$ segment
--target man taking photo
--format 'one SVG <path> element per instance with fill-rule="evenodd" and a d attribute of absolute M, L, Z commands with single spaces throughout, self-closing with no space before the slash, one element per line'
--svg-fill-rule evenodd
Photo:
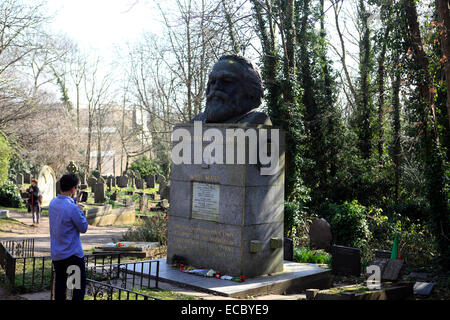
<path fill-rule="evenodd" d="M 60 180 L 61 193 L 49 203 L 49 218 L 51 245 L 51 255 L 55 271 L 55 300 L 66 300 L 66 288 L 73 289 L 73 293 L 72 300 L 83 300 L 86 288 L 86 275 L 84 259 L 84 253 L 81 246 L 80 233 L 85 233 L 88 227 L 88 223 L 78 203 L 80 194 L 75 198 L 77 191 L 79 179 L 75 174 L 65 174 Z"/>

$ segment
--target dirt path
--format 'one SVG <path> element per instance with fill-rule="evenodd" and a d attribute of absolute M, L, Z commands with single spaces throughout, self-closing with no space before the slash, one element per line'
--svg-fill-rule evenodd
<path fill-rule="evenodd" d="M 32 226 L 32 217 L 30 213 L 25 213 L 10 211 L 9 214 L 10 218 L 14 219 L 20 222 L 20 223 L 9 224 L 7 228 L 0 228 L 0 240 L 18 240 L 31 238 L 35 239 L 35 256 L 50 255 L 50 238 L 48 217 L 41 217 L 40 224 L 37 226 Z M 114 239 L 119 240 L 128 227 L 115 227 L 117 226 L 99 227 L 89 226 L 87 231 L 85 234 L 81 234 L 81 239 L 83 250 L 88 250 L 93 248 L 110 242 Z"/>

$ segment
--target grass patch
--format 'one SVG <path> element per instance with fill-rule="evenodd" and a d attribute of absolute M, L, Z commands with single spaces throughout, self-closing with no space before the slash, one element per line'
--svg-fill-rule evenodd
<path fill-rule="evenodd" d="M 16 265 L 14 287 L 15 288 L 11 288 L 14 292 L 21 293 L 35 292 L 50 289 L 51 286 L 52 262 L 50 259 L 46 259 L 38 258 L 35 259 L 27 258 L 24 264 L 24 259 L 16 259 Z"/>
<path fill-rule="evenodd" d="M 322 264 L 326 264 L 331 267 L 331 255 L 327 253 L 323 250 L 311 250 L 307 248 L 301 248 L 295 247 L 294 250 L 294 259 L 296 262 L 305 263 Z"/>
<path fill-rule="evenodd" d="M 133 289 L 132 291 L 150 296 L 158 299 L 165 300 L 199 300 L 199 298 L 192 296 L 183 294 L 168 290 L 153 288 L 155 289 Z M 119 300 L 119 292 L 114 292 L 112 296 L 112 300 Z M 97 296 L 95 300 L 108 300 L 107 294 L 102 297 Z M 125 300 L 127 296 L 127 292 L 121 292 L 121 300 Z M 85 296 L 85 300 L 94 300 L 93 296 Z M 130 293 L 130 300 L 135 300 L 135 295 Z M 138 300 L 144 300 L 144 297 L 138 296 Z"/>
<path fill-rule="evenodd" d="M 11 212 L 25 213 L 26 215 L 28 212 L 28 210 L 26 206 L 21 208 L 6 207 L 0 206 L 0 210 L 7 210 Z M 48 207 L 43 207 L 42 209 L 41 216 L 48 216 Z M 29 214 L 31 215 L 31 211 Z"/>
<path fill-rule="evenodd" d="M 25 229 L 31 228 L 30 226 L 19 221 L 11 218 L 3 218 L 5 219 L 0 219 L 0 232 L 16 232 L 20 231 L 23 232 L 25 227 Z"/>

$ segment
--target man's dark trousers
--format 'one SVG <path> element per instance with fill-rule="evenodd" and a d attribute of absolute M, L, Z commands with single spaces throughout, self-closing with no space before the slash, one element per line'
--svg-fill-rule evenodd
<path fill-rule="evenodd" d="M 80 258 L 74 255 L 70 257 L 62 260 L 53 261 L 55 272 L 55 300 L 66 300 L 67 279 L 70 274 L 67 274 L 67 270 L 69 266 L 73 265 L 79 267 L 81 279 L 77 281 L 81 281 L 80 285 L 80 289 L 73 289 L 72 301 L 79 301 L 84 300 L 84 298 L 86 287 L 86 274 L 84 258 Z M 73 274 L 73 272 L 70 273 Z"/>

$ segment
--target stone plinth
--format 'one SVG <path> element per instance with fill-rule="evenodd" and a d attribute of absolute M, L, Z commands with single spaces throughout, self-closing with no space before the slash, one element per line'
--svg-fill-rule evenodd
<path fill-rule="evenodd" d="M 198 267 L 211 268 L 223 274 L 234 276 L 244 275 L 250 277 L 283 271 L 283 247 L 279 240 L 283 239 L 284 199 L 284 133 L 279 130 L 279 148 L 278 167 L 272 175 L 261 175 L 261 165 L 255 164 L 223 164 L 208 164 L 208 159 L 199 164 L 172 164 L 170 184 L 170 207 L 168 233 L 168 247 L 167 260 L 170 264 L 174 255 L 183 257 L 187 263 Z M 273 127 L 238 124 L 221 124 L 207 125 L 203 124 L 203 131 L 213 128 L 218 129 L 223 135 L 223 159 L 226 160 L 225 150 L 226 129 L 260 130 L 265 129 L 277 129 Z M 194 137 L 194 124 L 182 124 L 174 127 L 186 129 Z M 194 163 L 195 142 L 191 140 L 191 163 Z M 234 156 L 238 153 L 237 144 L 234 145 Z M 211 143 L 203 141 L 203 148 Z M 246 141 L 245 151 L 249 149 Z"/>
<path fill-rule="evenodd" d="M 130 225 L 134 224 L 135 220 L 135 206 L 128 206 L 126 207 L 113 209 L 111 205 L 107 204 L 109 205 L 99 206 L 89 209 L 88 208 L 86 218 L 89 225 L 96 226 L 124 225 Z"/>

